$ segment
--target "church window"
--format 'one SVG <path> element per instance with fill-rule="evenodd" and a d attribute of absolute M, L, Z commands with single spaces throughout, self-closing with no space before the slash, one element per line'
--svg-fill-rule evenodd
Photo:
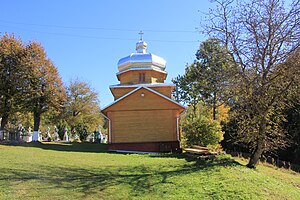
<path fill-rule="evenodd" d="M 139 73 L 139 81 L 140 83 L 144 83 L 145 81 L 145 73 Z"/>

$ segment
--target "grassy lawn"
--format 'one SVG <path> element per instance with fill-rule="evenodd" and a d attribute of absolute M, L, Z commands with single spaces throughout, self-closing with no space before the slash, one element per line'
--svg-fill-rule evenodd
<path fill-rule="evenodd" d="M 247 169 L 243 160 L 237 161 L 228 156 L 222 156 L 214 161 L 190 161 L 179 155 L 165 154 L 149 155 L 107 153 L 105 145 L 93 144 L 82 144 L 44 143 L 42 144 L 27 144 L 15 146 L 0 145 L 0 199 L 129 199 L 300 199 L 300 174 L 267 166 L 260 166 L 255 170 Z"/>

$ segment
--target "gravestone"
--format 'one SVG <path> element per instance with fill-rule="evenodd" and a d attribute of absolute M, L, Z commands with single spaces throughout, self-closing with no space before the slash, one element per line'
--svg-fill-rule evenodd
<path fill-rule="evenodd" d="M 4 140 L 4 131 L 2 130 L 0 130 L 0 140 Z"/>
<path fill-rule="evenodd" d="M 68 132 L 67 126 L 66 128 L 65 126 L 64 133 L 63 140 L 67 142 L 69 142 L 69 137 L 67 132 Z"/>
<path fill-rule="evenodd" d="M 28 132 L 27 132 L 25 141 L 28 142 L 32 142 L 32 130 L 30 126 L 28 129 Z"/>
<path fill-rule="evenodd" d="M 19 124 L 17 129 L 16 138 L 14 138 L 18 141 L 22 139 L 21 137 L 22 137 L 24 130 L 23 126 L 21 125 L 23 124 Z"/>
<path fill-rule="evenodd" d="M 53 137 L 54 141 L 60 141 L 60 140 L 59 133 L 58 135 L 59 130 L 55 125 L 54 127 L 54 132 Z"/>
<path fill-rule="evenodd" d="M 91 133 L 87 135 L 87 139 L 86 140 L 93 143 L 94 141 L 94 133 Z"/>
<path fill-rule="evenodd" d="M 99 141 L 100 139 L 99 143 L 102 143 L 103 141 L 103 135 L 101 131 L 102 126 L 100 124 L 98 127 L 99 131 L 98 129 L 99 135 Z"/>
<path fill-rule="evenodd" d="M 50 141 L 51 141 L 52 138 L 50 132 L 50 127 L 48 125 L 47 129 L 46 134 L 47 132 L 47 140 Z"/>
<path fill-rule="evenodd" d="M 96 143 L 100 143 L 100 133 L 96 131 L 94 133 L 94 142 Z"/>
<path fill-rule="evenodd" d="M 39 141 L 40 140 L 40 136 L 39 131 L 33 131 L 33 133 L 32 140 L 35 141 Z"/>

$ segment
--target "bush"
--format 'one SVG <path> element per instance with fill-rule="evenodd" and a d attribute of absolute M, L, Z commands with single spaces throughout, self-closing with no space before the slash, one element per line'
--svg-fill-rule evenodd
<path fill-rule="evenodd" d="M 183 137 L 183 142 L 185 142 L 187 146 L 197 145 L 204 146 L 213 145 L 217 145 L 223 138 L 223 133 L 220 126 L 219 122 L 208 118 L 208 117 L 201 115 L 192 118 L 190 117 L 189 117 L 183 121 L 182 125 Z"/>

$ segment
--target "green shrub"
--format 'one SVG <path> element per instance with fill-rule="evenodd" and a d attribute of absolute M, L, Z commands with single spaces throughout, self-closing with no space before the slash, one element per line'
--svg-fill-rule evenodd
<path fill-rule="evenodd" d="M 193 117 L 188 117 L 183 121 L 182 125 L 183 137 L 183 143 L 187 144 L 186 145 L 186 146 L 199 145 L 201 146 L 216 145 L 222 140 L 223 136 L 223 132 L 221 131 L 221 127 L 218 121 L 212 120 L 205 116 L 200 114 L 200 115 Z"/>

